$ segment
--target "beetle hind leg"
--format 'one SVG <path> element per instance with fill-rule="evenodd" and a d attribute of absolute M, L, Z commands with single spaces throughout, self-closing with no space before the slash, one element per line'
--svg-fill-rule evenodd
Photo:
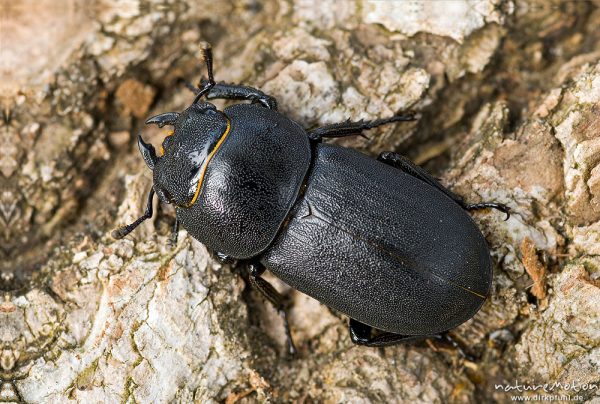
<path fill-rule="evenodd" d="M 373 336 L 373 332 L 374 328 L 351 318 L 349 322 L 349 331 L 351 339 L 354 344 L 372 347 L 381 347 L 403 343 L 415 342 L 429 338 L 440 338 L 440 335 L 413 335 L 409 336 L 387 332 L 381 332 Z"/>
<path fill-rule="evenodd" d="M 506 221 L 510 216 L 510 207 L 503 204 L 491 202 L 484 202 L 486 203 L 464 204 L 463 206 L 465 210 L 479 210 L 491 208 L 502 212 L 506 214 Z"/>
<path fill-rule="evenodd" d="M 440 338 L 438 334 L 432 335 L 406 335 L 396 334 L 389 332 L 381 332 L 375 335 L 373 333 L 374 328 L 369 325 L 364 324 L 357 320 L 351 318 L 348 326 L 348 330 L 350 333 L 350 339 L 357 345 L 362 345 L 372 347 L 379 347 L 400 344 L 410 342 L 420 341 L 429 338 Z"/>
<path fill-rule="evenodd" d="M 450 349 L 457 353 L 460 357 L 472 362 L 476 360 L 474 357 L 466 353 L 462 346 L 450 336 L 448 332 L 444 332 L 439 334 L 423 335 L 415 335 L 409 336 L 385 332 L 380 332 L 373 337 L 372 334 L 375 329 L 354 319 L 350 319 L 349 324 L 349 331 L 352 342 L 357 345 L 361 345 L 371 347 L 382 347 L 405 343 L 410 343 L 433 339 L 437 341 L 433 344 L 443 344 L 447 346 L 443 348 L 441 346 L 431 345 L 435 351 L 442 349 Z"/>
<path fill-rule="evenodd" d="M 283 301 L 283 296 L 267 281 L 260 276 L 265 272 L 265 267 L 261 264 L 257 262 L 252 262 L 248 265 L 249 279 L 251 285 L 261 293 L 265 299 L 269 301 L 279 313 L 282 317 L 284 324 L 288 347 L 289 354 L 294 355 L 297 351 L 291 335 L 287 314 Z"/>
<path fill-rule="evenodd" d="M 464 210 L 478 210 L 492 208 L 500 211 L 506 214 L 506 221 L 510 216 L 510 208 L 503 204 L 492 202 L 469 204 L 464 201 L 463 198 L 457 195 L 449 190 L 430 174 L 422 168 L 415 164 L 407 158 L 397 153 L 391 152 L 383 152 L 379 155 L 378 160 L 401 170 L 410 175 L 434 187 L 449 197 L 461 206 Z"/>

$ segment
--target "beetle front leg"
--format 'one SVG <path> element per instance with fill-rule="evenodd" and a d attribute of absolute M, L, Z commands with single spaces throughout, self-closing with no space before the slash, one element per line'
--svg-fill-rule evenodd
<path fill-rule="evenodd" d="M 283 302 L 283 296 L 267 281 L 260 277 L 265 272 L 265 268 L 260 262 L 252 262 L 248 265 L 249 279 L 252 286 L 258 290 L 275 308 L 279 312 L 283 319 L 288 345 L 288 352 L 293 356 L 297 351 L 292 338 L 286 311 Z"/>
<path fill-rule="evenodd" d="M 331 124 L 316 128 L 307 132 L 309 137 L 312 141 L 320 141 L 324 138 L 335 138 L 360 135 L 362 136 L 362 131 L 374 128 L 385 124 L 402 121 L 412 121 L 417 119 L 416 113 L 412 112 L 393 116 L 388 118 L 366 121 L 362 120 L 354 122 L 349 120 L 345 122 Z"/>
<path fill-rule="evenodd" d="M 269 109 L 277 110 L 277 103 L 276 99 L 255 88 L 247 86 L 231 84 L 221 82 L 215 84 L 206 95 L 206 99 L 247 100 L 260 104 Z M 202 78 L 197 88 L 190 83 L 186 82 L 186 87 L 197 95 L 200 91 L 199 88 L 203 88 L 208 82 Z"/>
<path fill-rule="evenodd" d="M 378 156 L 378 160 L 399 169 L 408 174 L 428 184 L 437 189 L 449 197 L 461 206 L 464 210 L 477 210 L 490 208 L 496 209 L 506 214 L 506 221 L 510 216 L 510 208 L 503 204 L 490 202 L 471 204 L 466 203 L 463 198 L 455 194 L 442 185 L 441 183 L 422 168 L 411 161 L 407 158 L 397 153 L 391 152 L 383 152 Z"/>
<path fill-rule="evenodd" d="M 216 83 L 213 76 L 213 70 L 212 49 L 210 45 L 206 44 L 202 51 L 204 60 L 207 68 L 208 80 L 202 79 L 196 88 L 188 83 L 186 85 L 195 95 L 193 104 L 197 103 L 204 95 L 208 100 L 218 98 L 222 99 L 243 100 L 248 100 L 259 103 L 267 108 L 277 110 L 277 103 L 275 99 L 259 90 L 251 87 L 222 83 Z"/>

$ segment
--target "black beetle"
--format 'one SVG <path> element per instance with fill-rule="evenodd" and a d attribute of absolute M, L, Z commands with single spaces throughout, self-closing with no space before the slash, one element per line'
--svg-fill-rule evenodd
<path fill-rule="evenodd" d="M 162 202 L 176 205 L 176 218 L 173 235 L 177 234 L 179 223 L 195 238 L 222 258 L 228 257 L 247 262 L 249 281 L 283 314 L 290 351 L 294 351 L 281 295 L 260 275 L 267 269 L 291 286 L 350 317 L 349 327 L 352 341 L 360 345 L 381 346 L 440 335 L 473 317 L 488 296 L 492 279 L 492 264 L 488 247 L 482 234 L 466 211 L 493 207 L 509 214 L 508 206 L 495 203 L 467 204 L 418 166 L 394 152 L 382 152 L 376 161 L 354 150 L 320 142 L 324 138 L 352 136 L 386 123 L 415 120 L 415 115 L 411 113 L 373 121 L 346 122 L 328 125 L 309 131 L 278 112 L 275 99 L 254 88 L 214 82 L 211 49 L 203 50 L 209 79 L 200 83 L 191 106 L 181 113 L 169 112 L 149 118 L 145 124 L 172 125 L 175 129 L 163 140 L 161 157 L 138 136 L 140 151 L 154 178 L 145 213 L 137 221 L 113 231 L 113 237 L 121 239 L 152 214 L 152 202 L 155 191 Z M 230 106 L 220 112 L 212 103 L 200 102 L 202 97 L 252 101 Z"/>

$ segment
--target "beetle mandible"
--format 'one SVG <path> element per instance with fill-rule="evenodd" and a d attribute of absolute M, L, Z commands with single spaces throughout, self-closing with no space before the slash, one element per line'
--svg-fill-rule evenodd
<path fill-rule="evenodd" d="M 291 286 L 348 316 L 351 341 L 360 345 L 381 346 L 435 336 L 454 328 L 474 316 L 488 296 L 492 279 L 492 263 L 486 241 L 467 211 L 492 207 L 509 214 L 509 207 L 496 203 L 468 204 L 407 158 L 393 152 L 382 152 L 376 160 L 354 150 L 322 142 L 323 139 L 360 135 L 365 130 L 392 122 L 416 120 L 414 113 L 400 114 L 386 119 L 330 124 L 308 131 L 294 121 L 278 112 L 276 99 L 255 88 L 214 82 L 211 49 L 207 46 L 203 51 L 208 77 L 192 89 L 196 95 L 191 105 L 182 112 L 163 113 L 149 118 L 145 124 L 169 125 L 175 128 L 163 141 L 160 155 L 138 135 L 138 145 L 145 162 L 153 172 L 153 186 L 149 193 L 145 213 L 135 221 L 114 231 L 113 237 L 121 239 L 152 215 L 152 203 L 155 192 L 162 203 L 173 204 L 177 212 L 172 237 L 176 238 L 179 224 L 220 258 L 230 257 L 247 264 L 249 281 L 283 316 L 290 353 L 295 351 L 281 296 L 261 275 L 267 269 Z M 212 99 L 250 100 L 218 110 L 212 103 L 200 101 Z"/>

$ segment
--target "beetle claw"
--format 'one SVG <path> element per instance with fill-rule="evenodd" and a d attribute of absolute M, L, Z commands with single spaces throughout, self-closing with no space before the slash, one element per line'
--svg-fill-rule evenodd
<path fill-rule="evenodd" d="M 127 226 L 123 226 L 116 229 L 111 232 L 111 236 L 115 239 L 121 239 L 125 237 L 129 232 Z"/>

